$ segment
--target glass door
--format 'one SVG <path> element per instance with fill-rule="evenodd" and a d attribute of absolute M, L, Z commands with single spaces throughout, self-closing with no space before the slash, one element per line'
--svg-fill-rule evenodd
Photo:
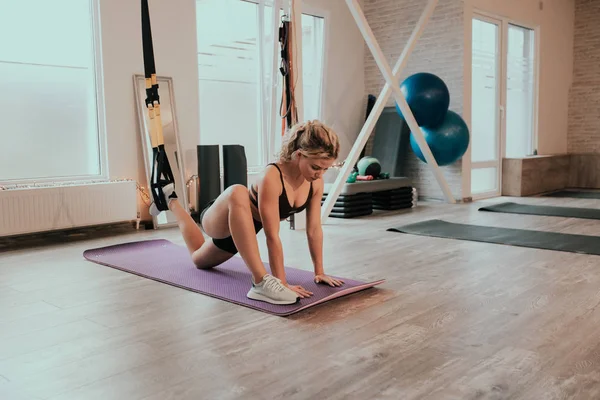
<path fill-rule="evenodd" d="M 502 116 L 503 111 L 501 95 L 502 35 L 502 21 L 482 16 L 476 16 L 472 22 L 472 105 L 471 190 L 473 198 L 491 197 L 500 195 L 501 190 Z"/>
<path fill-rule="evenodd" d="M 506 53 L 506 102 L 505 157 L 512 158 L 520 158 L 535 155 L 536 109 L 535 88 L 536 68 L 535 45 L 535 30 L 510 23 L 506 23 L 507 40 Z"/>
<path fill-rule="evenodd" d="M 514 158 L 522 158 L 536 154 L 537 110 L 537 66 L 535 30 L 503 19 L 476 14 L 472 22 L 472 117 L 471 178 L 471 193 L 474 200 L 501 195 L 502 179 L 502 161 L 503 157 Z"/>

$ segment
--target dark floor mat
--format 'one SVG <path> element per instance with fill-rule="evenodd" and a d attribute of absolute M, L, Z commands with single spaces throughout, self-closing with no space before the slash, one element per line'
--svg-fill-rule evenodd
<path fill-rule="evenodd" d="M 548 193 L 541 196 L 550 197 L 573 198 L 596 199 L 600 199 L 600 191 L 592 191 L 570 190 L 563 190 L 555 192 Z"/>
<path fill-rule="evenodd" d="M 413 224 L 391 228 L 388 231 L 418 235 L 490 243 L 559 251 L 585 254 L 600 255 L 600 236 L 590 236 L 507 228 L 492 227 L 475 225 L 453 223 L 435 219 Z"/>
<path fill-rule="evenodd" d="M 485 211 L 506 213 L 535 215 L 546 216 L 551 216 L 572 218 L 593 219 L 600 219 L 600 209 L 581 208 L 571 207 L 565 207 L 541 205 L 529 205 L 508 202 L 479 208 L 480 211 Z"/>

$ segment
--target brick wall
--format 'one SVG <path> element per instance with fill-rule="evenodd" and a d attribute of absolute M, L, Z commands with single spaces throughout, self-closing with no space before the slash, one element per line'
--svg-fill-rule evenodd
<path fill-rule="evenodd" d="M 463 108 L 464 26 L 464 0 L 440 0 L 410 57 L 407 65 L 400 78 L 400 82 L 408 76 L 417 72 L 429 72 L 437 75 L 444 80 L 450 91 L 450 109 L 462 115 Z M 403 50 L 426 5 L 426 0 L 362 0 L 363 10 L 377 40 L 392 69 Z M 417 158 L 410 150 L 407 162 L 407 175 L 412 178 L 420 196 L 430 198 L 443 199 L 444 195 L 428 166 Z M 367 47 L 365 61 L 365 85 L 366 93 L 378 96 L 385 83 L 384 79 Z M 461 166 L 460 161 L 453 165 L 441 167 L 456 199 L 461 197 Z M 370 152 L 371 140 L 366 147 L 366 155 Z M 387 106 L 395 105 L 391 96 Z"/>
<path fill-rule="evenodd" d="M 573 79 L 569 102 L 569 115 L 568 148 L 569 153 L 600 153 L 600 0 L 575 0 L 574 52 Z"/>

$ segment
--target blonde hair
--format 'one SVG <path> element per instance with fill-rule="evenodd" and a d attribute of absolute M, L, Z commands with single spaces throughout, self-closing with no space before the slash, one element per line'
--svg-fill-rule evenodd
<path fill-rule="evenodd" d="M 297 151 L 306 157 L 328 159 L 337 159 L 340 147 L 337 134 L 330 128 L 325 125 L 321 122 L 316 120 L 312 120 L 303 123 L 299 123 L 293 126 L 288 133 L 287 137 L 284 141 L 279 157 L 281 162 L 290 161 L 294 152 Z"/>

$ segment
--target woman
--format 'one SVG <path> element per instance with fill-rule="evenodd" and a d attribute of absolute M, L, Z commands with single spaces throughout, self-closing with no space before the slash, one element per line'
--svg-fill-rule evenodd
<path fill-rule="evenodd" d="M 339 149 L 338 137 L 331 129 L 317 121 L 310 121 L 298 124 L 291 129 L 288 141 L 283 145 L 278 162 L 270 164 L 249 191 L 244 185 L 233 185 L 225 190 L 202 211 L 199 224 L 211 240 L 206 242 L 199 227 L 178 201 L 172 185 L 167 185 L 162 191 L 169 200 L 169 208 L 176 217 L 184 239 L 196 266 L 201 269 L 216 267 L 239 252 L 252 274 L 252 287 L 246 297 L 275 304 L 292 304 L 300 299 L 313 295 L 303 287 L 287 283 L 284 269 L 282 245 L 279 235 L 280 222 L 293 214 L 307 210 L 307 233 L 309 249 L 314 266 L 315 282 L 328 284 L 332 286 L 341 286 L 344 282 L 325 275 L 322 262 L 322 249 L 323 237 L 320 215 L 321 201 L 324 189 L 323 174 L 337 160 Z M 265 232 L 272 275 L 268 274 L 260 257 L 256 235 L 262 228 Z M 149 211 L 154 215 L 160 213 L 153 204 Z"/>

